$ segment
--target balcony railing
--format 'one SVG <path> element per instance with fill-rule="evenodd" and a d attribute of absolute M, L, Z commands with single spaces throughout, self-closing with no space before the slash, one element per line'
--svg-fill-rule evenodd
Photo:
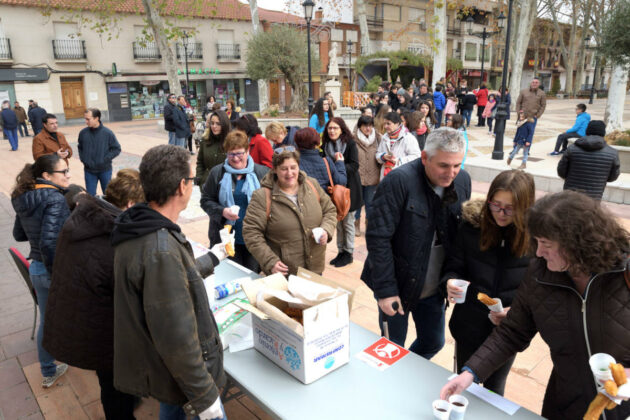
<path fill-rule="evenodd" d="M 162 57 L 156 43 L 154 42 L 149 42 L 143 43 L 137 42 L 133 42 L 133 55 L 135 60 L 160 60 Z"/>
<path fill-rule="evenodd" d="M 367 25 L 376 28 L 383 28 L 384 24 L 384 19 L 381 17 L 367 17 Z"/>
<path fill-rule="evenodd" d="M 54 57 L 56 59 L 68 60 L 77 59 L 83 60 L 87 58 L 85 44 L 85 40 L 65 39 L 56 39 L 52 41 Z"/>
<path fill-rule="evenodd" d="M 12 55 L 10 41 L 8 38 L 0 38 L 0 60 L 10 60 L 12 59 Z"/>
<path fill-rule="evenodd" d="M 188 54 L 188 60 L 202 60 L 203 58 L 202 47 L 202 43 L 189 43 L 185 50 L 183 43 L 177 43 L 177 59 L 184 59 L 185 55 Z"/>
<path fill-rule="evenodd" d="M 451 27 L 453 28 L 447 28 L 447 34 L 449 35 L 460 36 L 464 33 L 463 32 L 460 28 Z"/>
<path fill-rule="evenodd" d="M 232 61 L 236 61 L 241 59 L 240 44 L 233 44 L 217 43 L 217 60 Z"/>

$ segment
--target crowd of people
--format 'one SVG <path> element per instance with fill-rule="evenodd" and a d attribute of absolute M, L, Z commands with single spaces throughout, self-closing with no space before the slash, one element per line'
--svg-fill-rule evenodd
<path fill-rule="evenodd" d="M 463 168 L 468 146 L 466 131 L 475 100 L 479 125 L 491 127 L 498 98 L 484 87 L 470 93 L 463 81 L 457 89 L 442 80 L 433 93 L 423 81 L 407 90 L 384 83 L 359 118 L 354 131 L 335 113 L 336 105 L 329 94 L 317 100 L 306 129 L 270 123 L 263 132 L 253 114 L 238 115 L 233 103 L 223 111 L 210 97 L 197 155 L 191 163 L 190 123 L 184 102 L 169 94 L 169 111 L 164 113 L 169 144 L 153 147 L 144 154 L 138 170 L 122 169 L 112 180 L 112 160 L 122 151 L 113 132 L 102 125 L 98 108 L 85 111 L 86 128 L 79 133 L 78 152 L 84 167 L 86 189 L 70 184 L 68 161 L 74 153 L 51 113 L 42 115 L 40 131 L 33 140 L 33 160 L 18 175 L 11 196 L 15 214 L 14 239 L 31 243 L 29 275 L 37 293 L 41 317 L 36 343 L 44 387 L 51 387 L 70 365 L 97 371 L 106 419 L 132 419 L 137 396 L 152 396 L 160 402 L 160 419 L 226 419 L 219 392 L 226 382 L 220 338 L 202 281 L 227 257 L 259 274 L 296 274 L 300 266 L 322 275 L 326 265 L 326 248 L 336 235 L 337 255 L 327 263 L 341 268 L 354 262 L 355 236 L 365 235 L 368 254 L 360 277 L 377 300 L 380 325 L 387 320 L 390 340 L 404 347 L 411 313 L 417 334 L 409 350 L 429 360 L 445 345 L 446 305 L 456 305 L 448 326 L 455 340 L 458 376 L 443 387 L 442 398 L 464 391 L 473 380 L 502 395 L 516 353 L 526 348 L 537 332 L 550 345 L 553 368 L 541 414 L 549 418 L 580 418 L 597 391 L 588 363 L 590 355 L 603 351 L 630 367 L 630 344 L 625 326 L 630 322 L 630 235 L 600 204 L 599 184 L 584 187 L 578 163 L 589 160 L 580 150 L 597 150 L 602 168 L 610 159 L 598 140 L 602 128 L 592 120 L 585 129 L 586 136 L 567 149 L 560 163 L 568 189 L 581 189 L 548 195 L 536 202 L 534 177 L 519 169 L 504 170 L 493 180 L 485 198 L 471 200 L 471 178 Z M 196 259 L 177 219 L 187 206 L 196 185 L 201 191 L 200 205 L 209 217 L 209 253 Z M 537 119 L 545 112 L 536 88 L 521 92 L 516 146 L 507 163 L 523 148 L 528 151 Z M 479 292 L 502 300 L 503 311 L 494 313 L 476 299 Z M 234 255 L 228 257 L 220 231 L 227 223 L 233 227 Z M 606 417 L 621 420 L 630 414 L 630 405 L 625 402 Z M 469 282 L 467 291 L 462 290 L 459 278 Z M 96 195 L 99 181 L 103 195 Z M 363 210 L 365 231 L 361 232 Z"/>

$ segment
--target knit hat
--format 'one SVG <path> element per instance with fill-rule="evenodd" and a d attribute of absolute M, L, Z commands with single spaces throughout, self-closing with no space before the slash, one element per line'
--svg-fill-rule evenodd
<path fill-rule="evenodd" d="M 595 135 L 603 137 L 606 135 L 606 126 L 604 122 L 600 120 L 593 120 L 589 122 L 589 123 L 586 130 L 586 135 Z"/>
<path fill-rule="evenodd" d="M 398 88 L 397 95 L 401 95 L 401 96 L 405 94 L 407 92 L 404 89 L 400 88 L 399 90 Z"/>

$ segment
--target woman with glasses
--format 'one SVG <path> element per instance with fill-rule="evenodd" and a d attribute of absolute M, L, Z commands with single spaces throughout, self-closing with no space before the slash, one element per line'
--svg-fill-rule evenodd
<path fill-rule="evenodd" d="M 243 224 L 243 234 L 248 249 L 260 264 L 262 271 L 266 274 L 280 273 L 284 275 L 295 274 L 300 266 L 319 274 L 324 271 L 326 245 L 332 238 L 336 221 L 336 209 L 331 200 L 315 179 L 308 177 L 300 168 L 300 153 L 290 146 L 284 149 L 277 149 L 273 157 L 273 168 L 261 181 L 262 188 L 254 193 Z"/>
<path fill-rule="evenodd" d="M 525 214 L 535 201 L 535 186 L 533 176 L 522 171 L 512 170 L 501 172 L 491 183 L 486 200 L 471 200 L 462 206 L 463 221 L 458 229 L 455 252 L 447 256 L 443 269 L 449 302 L 454 303 L 456 298 L 462 297 L 462 289 L 454 284 L 454 279 L 463 279 L 470 282 L 465 295 L 465 302 L 455 305 L 449 324 L 450 330 L 456 342 L 456 353 L 457 371 L 459 372 L 470 357 L 501 322 L 509 311 L 518 288 L 526 272 L 530 259 L 527 254 L 529 239 L 525 223 Z M 497 371 L 484 381 L 484 387 L 503 396 L 507 376 L 514 361 L 512 356 Z M 502 300 L 503 312 L 492 312 L 476 298 L 480 292 Z"/>
<path fill-rule="evenodd" d="M 66 372 L 67 364 L 54 364 L 55 359 L 42 347 L 42 341 L 47 300 L 50 287 L 50 277 L 52 270 L 58 236 L 64 223 L 70 214 L 70 211 L 64 197 L 65 190 L 69 185 L 70 176 L 67 162 L 56 154 L 41 155 L 33 164 L 26 164 L 16 178 L 16 184 L 11 194 L 12 204 L 16 214 L 13 235 L 16 241 L 29 241 L 31 248 L 29 258 L 31 262 L 29 269 L 30 277 L 37 296 L 37 301 L 40 312 L 40 323 L 37 335 L 37 348 L 41 371 L 43 378 L 42 386 L 49 389 L 58 378 Z"/>
<path fill-rule="evenodd" d="M 266 166 L 256 164 L 249 154 L 249 147 L 247 135 L 239 130 L 234 130 L 227 135 L 224 144 L 227 155 L 225 162 L 212 168 L 208 177 L 201 190 L 201 207 L 210 217 L 209 232 L 210 247 L 221 242 L 219 231 L 227 224 L 233 225 L 235 237 L 235 256 L 231 259 L 255 272 L 259 271 L 258 264 L 246 248 L 242 233 L 243 220 L 254 191 L 260 188 L 260 181 L 269 170 Z"/>
<path fill-rule="evenodd" d="M 226 157 L 223 143 L 230 130 L 230 122 L 225 112 L 219 110 L 211 113 L 206 123 L 206 129 L 201 140 L 196 162 L 196 181 L 197 185 L 203 185 L 205 182 L 211 169 L 215 166 L 224 162 Z"/>

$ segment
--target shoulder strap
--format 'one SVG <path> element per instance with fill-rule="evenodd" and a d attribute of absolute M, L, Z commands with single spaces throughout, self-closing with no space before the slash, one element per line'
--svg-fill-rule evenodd
<path fill-rule="evenodd" d="M 270 217 L 271 205 L 271 191 L 269 188 L 265 187 L 263 187 L 264 191 L 265 191 L 266 201 L 266 218 L 268 221 Z"/>
<path fill-rule="evenodd" d="M 307 183 L 314 193 L 318 201 L 320 201 L 320 196 L 318 192 L 312 183 L 306 177 L 305 182 Z"/>
<path fill-rule="evenodd" d="M 323 156 L 323 160 L 326 166 L 327 171 L 329 179 L 330 185 L 332 188 L 334 185 L 334 183 L 332 178 L 330 169 L 327 158 Z"/>

